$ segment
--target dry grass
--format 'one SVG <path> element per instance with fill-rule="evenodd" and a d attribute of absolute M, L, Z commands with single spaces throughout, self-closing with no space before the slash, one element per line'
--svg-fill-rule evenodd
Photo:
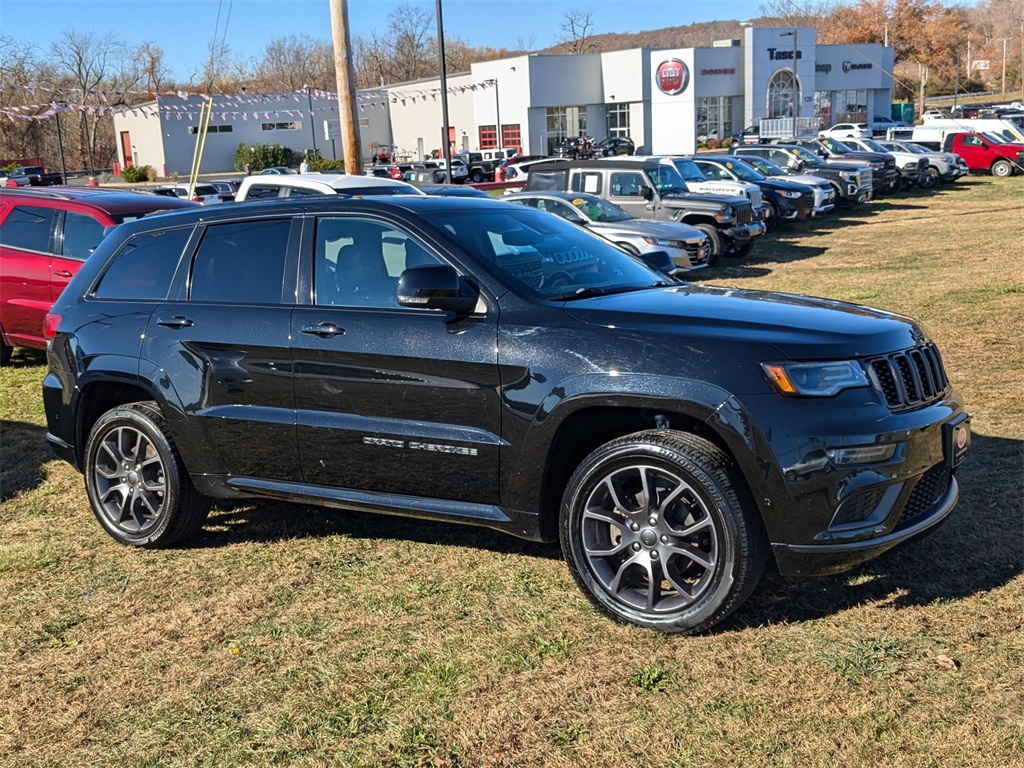
<path fill-rule="evenodd" d="M 964 498 L 950 522 L 929 538 L 842 576 L 794 586 L 770 577 L 744 608 L 713 635 L 671 639 L 600 619 L 573 586 L 556 551 L 481 530 L 271 503 L 221 507 L 192 547 L 160 552 L 135 552 L 112 543 L 91 517 L 79 475 L 47 453 L 39 390 L 43 358 L 21 352 L 0 378 L 0 764 L 13 766 L 316 765 L 435 766 L 1021 766 L 1024 753 L 1024 645 L 1021 641 L 1024 442 L 1024 179 L 971 178 L 931 195 L 909 195 L 767 239 L 753 260 L 702 275 L 704 281 L 832 296 L 898 310 L 922 318 L 941 344 L 949 373 L 973 412 L 974 452 L 961 470 Z"/>

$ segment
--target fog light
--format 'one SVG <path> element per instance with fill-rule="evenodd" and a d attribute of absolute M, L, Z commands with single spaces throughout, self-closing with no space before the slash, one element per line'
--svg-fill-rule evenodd
<path fill-rule="evenodd" d="M 888 460 L 895 454 L 896 444 L 882 445 L 827 449 L 826 454 L 833 463 L 839 465 L 844 465 L 879 462 Z"/>

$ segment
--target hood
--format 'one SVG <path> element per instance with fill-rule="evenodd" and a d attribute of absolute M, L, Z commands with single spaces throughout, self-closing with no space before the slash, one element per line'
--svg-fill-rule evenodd
<path fill-rule="evenodd" d="M 669 222 L 634 219 L 620 222 L 593 222 L 587 226 L 597 232 L 623 232 L 640 236 L 679 240 L 698 240 L 705 237 L 703 232 L 689 225 L 679 222 Z"/>
<path fill-rule="evenodd" d="M 796 360 L 837 359 L 879 355 L 914 346 L 927 337 L 912 318 L 877 309 L 833 300 L 796 295 L 687 284 L 568 302 L 564 306 L 566 312 L 578 321 L 646 335 L 676 334 L 690 346 L 702 344 L 727 345 L 732 341 L 742 345 L 760 343 L 774 348 L 780 356 Z"/>
<path fill-rule="evenodd" d="M 670 204 L 673 199 L 682 200 L 691 200 L 704 201 L 708 203 L 716 203 L 722 205 L 745 205 L 749 202 L 747 198 L 732 194 L 715 194 L 688 192 L 687 193 L 667 194 L 662 196 L 662 202 Z"/>
<path fill-rule="evenodd" d="M 808 186 L 815 187 L 831 188 L 831 185 L 821 177 L 808 174 L 799 174 L 787 175 L 785 179 L 796 183 Z M 854 167 L 849 170 L 855 170 Z"/>
<path fill-rule="evenodd" d="M 892 158 L 891 154 L 857 150 L 849 153 L 841 154 L 836 153 L 831 156 L 841 160 L 850 159 L 857 159 L 864 160 L 875 163 L 883 163 Z"/>

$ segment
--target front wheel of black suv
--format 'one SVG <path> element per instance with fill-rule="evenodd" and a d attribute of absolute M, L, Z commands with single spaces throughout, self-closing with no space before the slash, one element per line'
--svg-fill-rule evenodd
<path fill-rule="evenodd" d="M 147 548 L 167 547 L 192 536 L 202 527 L 209 510 L 209 499 L 196 492 L 173 442 L 163 417 L 155 403 L 141 402 L 118 406 L 104 413 L 93 426 L 86 444 L 84 476 L 88 495 L 94 514 L 107 532 L 120 543 Z"/>
<path fill-rule="evenodd" d="M 704 632 L 733 612 L 750 595 L 762 575 L 766 559 L 765 535 L 728 456 L 708 441 L 688 433 L 656 429 L 628 435 L 601 446 L 583 461 L 572 477 L 563 496 L 560 523 L 561 549 L 577 585 L 600 611 L 613 619 L 669 633 Z"/>

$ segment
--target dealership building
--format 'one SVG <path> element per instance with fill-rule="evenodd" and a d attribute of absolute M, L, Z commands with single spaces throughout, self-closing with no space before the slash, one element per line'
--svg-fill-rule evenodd
<path fill-rule="evenodd" d="M 882 44 L 818 45 L 814 27 L 746 27 L 743 40 L 722 40 L 709 48 L 639 49 L 581 55 L 528 55 L 473 64 L 470 72 L 447 77 L 449 137 L 455 151 L 517 147 L 525 154 L 550 154 L 556 145 L 574 135 L 631 137 L 640 152 L 659 154 L 693 153 L 701 141 L 731 136 L 764 118 L 798 118 L 798 123 L 864 122 L 877 115 L 889 116 L 892 91 L 893 49 Z M 337 94 L 310 89 L 299 93 L 214 95 L 201 172 L 231 171 L 238 145 L 279 144 L 300 152 L 314 150 L 327 159 L 343 157 L 337 132 Z M 356 99 L 363 155 L 368 158 L 380 147 L 390 147 L 394 158 L 416 160 L 443 146 L 441 87 L 438 78 L 361 91 Z M 192 165 L 205 96 L 167 95 L 115 115 L 120 161 L 153 166 L 161 175 L 187 174 Z"/>

